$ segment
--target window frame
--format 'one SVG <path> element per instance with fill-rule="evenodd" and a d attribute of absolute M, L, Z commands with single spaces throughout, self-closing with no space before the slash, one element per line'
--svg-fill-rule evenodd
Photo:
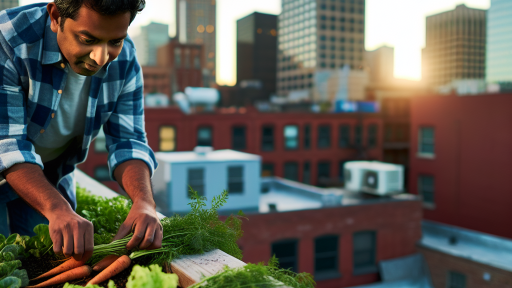
<path fill-rule="evenodd" d="M 244 125 L 234 125 L 236 126 L 232 126 L 231 132 L 232 140 L 232 149 L 235 150 L 242 151 L 247 149 L 247 127 Z M 238 141 L 239 142 L 243 142 L 243 145 L 240 145 L 240 147 L 237 147 L 236 143 L 237 143 L 237 137 L 241 137 L 239 136 L 235 136 L 235 129 L 243 129 L 243 141 Z"/>
<path fill-rule="evenodd" d="M 244 165 L 233 165 L 227 167 L 227 185 L 228 189 L 227 189 L 229 194 L 244 194 L 245 190 L 244 173 Z M 241 176 L 237 177 L 233 177 L 231 176 L 232 172 L 232 169 L 240 169 L 241 171 Z M 232 185 L 240 185 L 242 190 L 238 191 L 239 190 L 232 191 L 231 186 Z"/>
<path fill-rule="evenodd" d="M 431 126 L 420 126 L 418 130 L 418 138 L 417 157 L 422 158 L 430 159 L 434 159 L 435 157 L 435 127 Z M 424 129 L 431 129 L 432 131 L 432 136 L 431 143 L 424 143 L 423 135 L 424 133 Z M 427 152 L 422 149 L 424 149 L 423 144 L 428 145 L 432 145 L 432 152 Z"/>
<path fill-rule="evenodd" d="M 298 253 L 299 249 L 299 239 L 284 239 L 286 240 L 282 240 L 276 241 L 271 243 L 271 258 L 274 254 L 280 260 L 280 264 L 285 262 L 289 262 L 293 261 L 295 263 L 294 264 L 291 270 L 297 273 L 298 271 L 298 267 L 299 257 Z M 274 245 L 278 245 L 289 244 L 287 243 L 291 243 L 295 245 L 294 250 L 294 256 L 284 257 L 278 257 L 274 251 Z M 288 267 L 281 266 L 282 268 L 287 269 Z"/>
<path fill-rule="evenodd" d="M 367 146 L 369 149 L 376 148 L 378 143 L 378 125 L 374 123 L 367 125 Z"/>
<path fill-rule="evenodd" d="M 377 254 L 378 238 L 377 231 L 373 230 L 365 230 L 361 231 L 357 231 L 352 234 L 352 239 L 353 273 L 355 275 L 360 275 L 376 273 L 378 272 L 377 258 Z M 366 251 L 361 249 L 357 252 L 355 242 L 357 237 L 355 236 L 367 233 L 371 235 L 373 239 L 372 247 Z M 356 266 L 356 253 L 371 253 L 373 263 Z"/>
<path fill-rule="evenodd" d="M 262 125 L 261 128 L 261 151 L 274 151 L 275 149 L 275 127 L 272 125 Z M 271 129 L 272 132 L 270 137 L 269 135 L 265 136 L 265 132 L 264 134 L 265 129 Z M 270 140 L 269 143 L 264 143 L 269 139 L 267 138 L 271 138 L 271 142 Z M 264 146 L 266 145 L 270 145 L 268 147 Z"/>
<path fill-rule="evenodd" d="M 294 150 L 298 150 L 300 145 L 300 136 L 299 125 L 293 124 L 288 124 L 283 127 L 283 139 L 284 149 L 287 150 L 291 151 Z M 287 137 L 286 134 L 286 128 L 288 127 L 292 127 L 296 128 L 296 136 L 291 140 L 295 140 L 296 145 L 294 146 L 296 147 L 288 147 L 287 145 L 288 139 L 289 141 L 291 137 Z"/>
<path fill-rule="evenodd" d="M 314 274 L 315 280 L 324 280 L 338 278 L 342 275 L 339 271 L 340 265 L 339 261 L 340 241 L 340 235 L 329 234 L 327 235 L 323 235 L 319 236 L 314 239 Z M 318 252 L 319 245 L 318 241 L 328 239 L 335 239 L 335 250 L 324 252 Z M 328 269 L 322 270 L 318 270 L 318 263 L 321 258 L 328 258 L 333 256 L 335 259 L 335 267 Z"/>
<path fill-rule="evenodd" d="M 308 150 L 311 149 L 311 125 L 309 124 L 305 124 L 303 127 L 303 148 L 304 150 Z"/>
<path fill-rule="evenodd" d="M 434 175 L 426 174 L 419 174 L 417 179 L 417 183 L 418 195 L 421 197 L 423 205 L 426 208 L 434 209 L 436 207 L 435 198 L 435 179 Z M 432 191 L 426 191 L 431 194 L 431 197 L 432 201 L 425 201 L 425 195 L 424 197 L 425 192 L 424 189 L 423 180 L 427 178 L 429 178 L 433 181 L 431 185 Z"/>
<path fill-rule="evenodd" d="M 338 147 L 341 148 L 350 148 L 351 146 L 351 139 L 350 135 L 351 129 L 351 125 L 349 124 L 341 124 L 338 129 L 339 134 L 338 139 Z M 345 144 L 344 139 L 345 141 L 346 139 L 346 144 Z M 347 136 L 345 140 L 345 138 L 344 136 Z"/>
<path fill-rule="evenodd" d="M 449 288 L 466 288 L 467 286 L 467 276 L 463 273 L 456 271 L 452 270 L 448 270 L 450 271 L 447 271 L 447 276 L 446 287 Z M 452 282 L 453 278 L 454 275 L 458 276 L 462 276 L 464 278 L 462 278 L 464 282 L 463 286 L 461 286 L 457 284 L 454 285 Z"/>
<path fill-rule="evenodd" d="M 213 147 L 213 127 L 204 125 L 206 126 L 198 126 L 196 132 L 196 146 L 200 146 Z M 209 129 L 210 133 L 210 145 L 200 145 L 200 141 L 199 134 L 200 130 L 202 130 L 203 129 Z"/>
<path fill-rule="evenodd" d="M 177 130 L 176 126 L 172 125 L 161 125 L 159 128 L 159 151 L 166 152 L 176 151 L 177 141 Z M 162 147 L 162 143 L 161 130 L 165 128 L 172 128 L 174 131 L 174 140 L 173 138 L 174 144 L 174 149 L 172 150 L 163 150 Z M 166 140 L 164 141 L 168 141 L 170 140 Z"/>
<path fill-rule="evenodd" d="M 194 191 L 198 192 L 199 197 L 200 196 L 205 196 L 205 187 L 206 169 L 203 167 L 191 167 L 187 168 L 187 196 L 188 197 L 190 198 L 190 188 L 194 189 Z M 202 179 L 200 180 L 195 179 L 194 181 L 202 182 L 199 184 L 191 184 L 191 171 L 197 172 L 198 171 L 202 171 Z M 200 186 L 202 190 L 195 189 L 196 186 Z"/>
<path fill-rule="evenodd" d="M 326 166 L 328 167 L 327 172 L 327 180 L 331 179 L 331 165 L 332 165 L 330 161 L 322 160 L 317 162 L 317 186 L 322 186 L 320 185 L 321 183 L 320 173 L 321 171 L 320 166 L 323 164 L 327 164 Z"/>
<path fill-rule="evenodd" d="M 320 149 L 329 149 L 331 146 L 331 142 L 332 138 L 331 136 L 332 132 L 332 128 L 330 124 L 319 124 L 317 128 L 317 148 Z M 328 136 L 326 137 L 322 137 L 321 133 L 322 129 L 323 128 L 327 128 L 327 134 L 322 136 Z M 328 143 L 325 146 L 320 144 L 323 142 L 321 142 L 322 138 L 323 140 L 327 139 L 326 143 Z"/>
<path fill-rule="evenodd" d="M 298 182 L 299 180 L 299 163 L 295 161 L 285 161 L 283 165 L 283 178 L 289 180 Z M 288 174 L 287 167 L 292 167 L 292 165 L 294 166 L 295 170 L 295 177 L 289 178 L 287 174 Z"/>

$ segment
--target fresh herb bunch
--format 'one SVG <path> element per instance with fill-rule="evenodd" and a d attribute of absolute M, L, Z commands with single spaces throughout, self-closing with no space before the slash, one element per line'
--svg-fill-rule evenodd
<path fill-rule="evenodd" d="M 311 274 L 307 273 L 302 273 L 298 274 L 288 269 L 279 268 L 279 264 L 277 259 L 274 255 L 269 261 L 267 267 L 264 263 L 252 264 L 248 264 L 241 268 L 230 268 L 226 266 L 222 272 L 203 279 L 198 283 L 194 284 L 191 288 L 197 288 L 201 287 L 210 288 L 218 288 L 259 287 L 281 287 L 285 286 L 297 288 L 313 288 L 316 284 Z"/>
<path fill-rule="evenodd" d="M 182 255 L 186 255 L 201 254 L 215 249 L 219 249 L 236 258 L 241 259 L 242 255 L 241 251 L 236 243 L 243 234 L 241 229 L 243 213 L 240 211 L 238 215 L 232 215 L 224 221 L 220 220 L 217 210 L 225 204 L 228 197 L 228 192 L 224 191 L 221 195 L 217 196 L 212 199 L 212 207 L 209 209 L 205 209 L 206 203 L 206 197 L 198 195 L 196 191 L 191 190 L 190 194 L 191 198 L 191 212 L 183 216 L 177 214 L 171 217 L 162 219 L 163 233 L 162 248 L 153 250 L 145 250 L 135 251 L 130 254 L 131 259 L 141 257 L 145 263 L 158 264 L 162 266 L 170 264 L 172 260 Z M 114 254 L 119 255 L 126 254 L 125 247 L 132 235 L 129 235 L 124 238 L 105 245 L 95 246 L 91 262 L 97 261 L 105 256 Z"/>
<path fill-rule="evenodd" d="M 77 191 L 76 195 L 77 201 L 77 206 L 76 211 L 79 215 L 92 222 L 94 229 L 94 241 L 95 245 L 105 244 L 110 243 L 112 239 L 116 234 L 121 225 L 127 217 L 133 203 L 127 197 L 119 196 L 109 199 L 104 197 L 93 195 L 84 188 L 82 188 L 77 185 Z"/>

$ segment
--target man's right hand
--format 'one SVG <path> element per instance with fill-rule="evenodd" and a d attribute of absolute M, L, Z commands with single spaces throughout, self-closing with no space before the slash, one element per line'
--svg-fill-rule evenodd
<path fill-rule="evenodd" d="M 56 254 L 60 254 L 62 253 L 67 257 L 72 257 L 79 261 L 81 260 L 86 261 L 91 257 L 94 245 L 94 233 L 93 224 L 77 214 L 69 208 L 60 210 L 52 211 L 50 215 L 48 215 L 50 236 L 53 243 L 53 249 Z"/>

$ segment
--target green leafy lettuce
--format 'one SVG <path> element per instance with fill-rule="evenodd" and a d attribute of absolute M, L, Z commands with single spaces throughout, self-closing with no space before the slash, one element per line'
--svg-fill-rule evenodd
<path fill-rule="evenodd" d="M 143 267 L 136 264 L 133 268 L 125 288 L 151 288 L 155 287 L 164 288 L 176 288 L 178 285 L 178 276 L 175 274 L 170 274 L 163 272 L 161 267 L 157 265 L 151 265 L 148 267 Z"/>

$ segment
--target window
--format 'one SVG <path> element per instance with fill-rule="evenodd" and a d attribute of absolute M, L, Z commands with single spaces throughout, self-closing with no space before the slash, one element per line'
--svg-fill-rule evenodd
<path fill-rule="evenodd" d="M 98 153 L 104 153 L 108 152 L 106 146 L 106 140 L 105 135 L 103 129 L 103 127 L 101 127 L 97 136 L 95 140 L 94 141 L 94 151 Z"/>
<path fill-rule="evenodd" d="M 94 179 L 100 182 L 105 181 L 111 181 L 108 165 L 102 165 L 94 168 Z"/>
<path fill-rule="evenodd" d="M 465 275 L 458 272 L 453 271 L 449 271 L 448 275 L 448 279 L 447 283 L 448 283 L 447 287 L 450 288 L 466 288 L 466 277 Z"/>
<path fill-rule="evenodd" d="M 199 55 L 195 55 L 194 58 L 194 67 L 195 69 L 199 69 L 201 68 Z"/>
<path fill-rule="evenodd" d="M 344 124 L 339 127 L 339 147 L 342 148 L 348 148 L 350 145 L 350 125 Z"/>
<path fill-rule="evenodd" d="M 435 204 L 434 193 L 434 189 L 435 185 L 434 178 L 433 176 L 425 175 L 420 175 L 418 178 L 418 191 L 419 195 L 421 195 L 423 199 L 423 203 L 433 205 Z"/>
<path fill-rule="evenodd" d="M 318 148 L 326 148 L 330 147 L 330 126 L 328 125 L 320 125 L 318 128 Z"/>
<path fill-rule="evenodd" d="M 274 176 L 274 164 L 272 163 L 263 163 L 262 166 L 262 177 L 265 177 Z"/>
<path fill-rule="evenodd" d="M 232 130 L 232 146 L 234 150 L 242 150 L 246 149 L 246 128 L 244 127 L 233 127 Z"/>
<path fill-rule="evenodd" d="M 263 126 L 262 129 L 262 151 L 270 151 L 274 150 L 274 128 L 270 126 Z"/>
<path fill-rule="evenodd" d="M 307 161 L 303 163 L 303 176 L 302 174 L 303 179 L 302 182 L 306 184 L 310 184 L 311 182 L 311 173 L 310 162 Z"/>
<path fill-rule="evenodd" d="M 315 275 L 331 272 L 338 272 L 338 236 L 334 235 L 330 236 L 325 236 L 319 237 L 315 239 Z"/>
<path fill-rule="evenodd" d="M 304 140 L 303 146 L 304 144 L 304 149 L 310 149 L 311 143 L 311 126 L 308 124 L 307 123 L 304 127 L 304 137 L 303 142 Z"/>
<path fill-rule="evenodd" d="M 368 133 L 367 144 L 368 148 L 375 148 L 377 145 L 377 132 L 378 128 L 376 124 L 372 124 L 368 126 Z"/>
<path fill-rule="evenodd" d="M 354 274 L 358 275 L 363 274 L 373 273 L 377 272 L 376 257 L 376 231 L 361 231 L 353 234 L 353 254 Z"/>
<path fill-rule="evenodd" d="M 298 181 L 298 163 L 294 162 L 286 162 L 284 165 L 284 178 L 287 179 L 295 181 Z"/>
<path fill-rule="evenodd" d="M 197 146 L 212 146 L 212 128 L 208 127 L 202 127 L 198 129 L 197 134 Z"/>
<path fill-rule="evenodd" d="M 330 178 L 330 163 L 328 162 L 319 162 L 318 165 L 318 174 L 317 185 L 320 186 L 326 186 L 326 185 Z"/>
<path fill-rule="evenodd" d="M 361 146 L 362 144 L 362 126 L 358 124 L 355 128 L 355 137 L 354 141 L 356 146 Z"/>
<path fill-rule="evenodd" d="M 191 189 L 197 192 L 199 196 L 204 196 L 204 169 L 202 168 L 195 168 L 193 169 L 188 169 L 188 176 L 187 195 L 189 195 Z"/>
<path fill-rule="evenodd" d="M 174 126 L 161 126 L 159 130 L 159 150 L 162 151 L 175 151 L 176 149 L 176 130 Z"/>
<path fill-rule="evenodd" d="M 239 193 L 243 193 L 244 191 L 244 183 L 243 170 L 244 172 L 243 166 L 231 166 L 229 167 L 228 168 L 228 190 L 229 194 Z"/>
<path fill-rule="evenodd" d="M 178 47 L 177 46 L 174 50 L 174 61 L 175 67 L 181 67 L 182 63 L 181 65 L 181 49 Z"/>
<path fill-rule="evenodd" d="M 272 255 L 275 255 L 279 260 L 280 267 L 284 269 L 289 269 L 290 267 L 292 271 L 297 272 L 297 240 L 289 240 L 277 242 L 272 244 Z"/>
<path fill-rule="evenodd" d="M 339 181 L 345 182 L 346 181 L 350 181 L 350 175 L 346 175 L 346 172 L 344 168 L 345 163 L 349 161 L 350 160 L 341 160 L 338 165 L 338 177 Z M 347 169 L 348 173 L 350 173 L 349 169 L 348 171 Z"/>
<path fill-rule="evenodd" d="M 421 127 L 419 133 L 419 153 L 420 155 L 429 156 L 434 156 L 435 142 L 435 132 L 433 127 Z"/>
<path fill-rule="evenodd" d="M 285 149 L 289 150 L 293 150 L 298 149 L 299 138 L 298 137 L 298 126 L 294 125 L 285 125 L 284 129 Z"/>

